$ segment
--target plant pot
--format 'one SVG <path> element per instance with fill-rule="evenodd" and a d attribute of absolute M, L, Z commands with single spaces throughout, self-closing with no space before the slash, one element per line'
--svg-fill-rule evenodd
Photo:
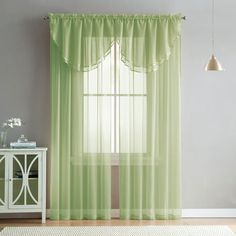
<path fill-rule="evenodd" d="M 0 131 L 0 148 L 6 148 L 7 146 L 6 142 L 7 136 L 7 132 L 5 129 L 4 131 Z"/>

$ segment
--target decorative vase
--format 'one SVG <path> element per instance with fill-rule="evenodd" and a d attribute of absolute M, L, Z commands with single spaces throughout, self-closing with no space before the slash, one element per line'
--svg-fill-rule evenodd
<path fill-rule="evenodd" d="M 7 146 L 6 142 L 7 136 L 7 130 L 2 130 L 4 131 L 0 131 L 0 148 L 6 148 Z"/>

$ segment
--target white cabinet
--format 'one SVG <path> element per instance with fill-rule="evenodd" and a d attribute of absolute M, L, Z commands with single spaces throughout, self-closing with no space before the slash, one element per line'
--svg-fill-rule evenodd
<path fill-rule="evenodd" d="M 42 223 L 45 223 L 46 217 L 46 154 L 47 148 L 37 148 L 33 149 L 0 149 L 0 213 L 13 213 L 36 212 L 42 212 Z"/>

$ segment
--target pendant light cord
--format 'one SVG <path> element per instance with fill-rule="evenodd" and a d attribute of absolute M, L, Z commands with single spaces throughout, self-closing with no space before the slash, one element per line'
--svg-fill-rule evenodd
<path fill-rule="evenodd" d="M 212 51 L 213 55 L 215 52 L 215 48 L 214 33 L 214 25 L 215 21 L 214 23 L 215 19 L 214 12 L 215 8 L 214 10 L 215 7 L 214 0 L 212 0 Z"/>

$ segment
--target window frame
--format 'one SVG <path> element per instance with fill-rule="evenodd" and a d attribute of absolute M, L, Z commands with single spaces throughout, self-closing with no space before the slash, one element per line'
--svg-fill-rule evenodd
<path fill-rule="evenodd" d="M 84 155 L 87 156 L 100 155 L 105 156 L 107 155 L 112 157 L 112 164 L 114 165 L 118 165 L 120 157 L 129 155 L 130 156 L 138 156 L 147 157 L 149 156 L 148 145 L 147 140 L 146 143 L 146 152 L 143 153 L 139 152 L 124 153 L 120 152 L 117 150 L 119 145 L 117 145 L 117 137 L 119 137 L 119 132 L 117 135 L 117 131 L 119 126 L 119 121 L 117 121 L 117 98 L 124 97 L 146 97 L 146 103 L 148 103 L 147 84 L 147 75 L 145 80 L 146 86 L 146 92 L 144 93 L 134 93 L 130 94 L 126 93 L 117 93 L 117 56 L 118 58 L 117 49 L 117 45 L 116 41 L 113 45 L 114 45 L 114 75 L 112 79 L 114 80 L 114 86 L 113 93 L 85 93 L 83 87 L 83 98 L 86 97 L 113 97 L 114 107 L 114 137 L 113 141 L 114 141 L 113 147 L 114 145 L 114 152 L 109 153 L 93 152 L 84 152 Z M 148 118 L 147 109 L 148 109 L 146 106 L 146 137 L 147 139 L 148 131 Z M 84 129 L 84 125 L 83 128 Z M 83 131 L 84 134 L 84 130 Z"/>

